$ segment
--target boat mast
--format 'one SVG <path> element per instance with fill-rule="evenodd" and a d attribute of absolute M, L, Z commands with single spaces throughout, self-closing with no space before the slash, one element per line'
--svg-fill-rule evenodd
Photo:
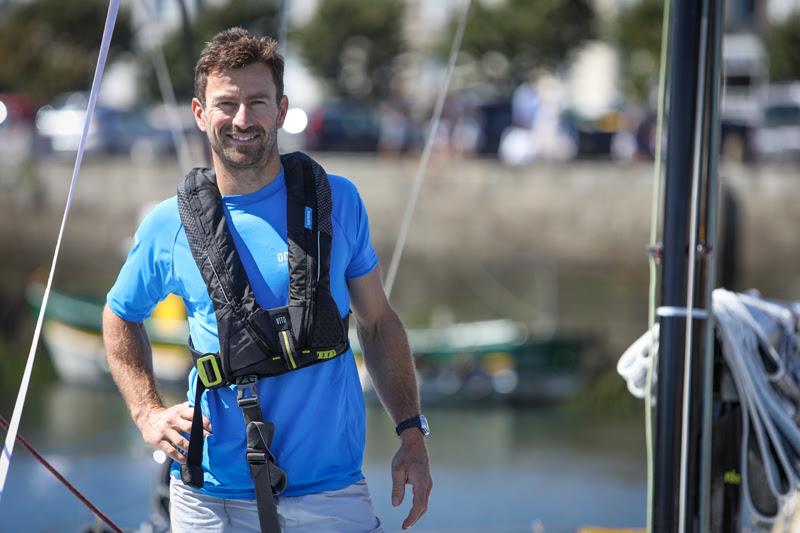
<path fill-rule="evenodd" d="M 707 456 L 710 417 L 707 413 L 711 354 L 710 292 L 714 284 L 711 252 L 715 246 L 717 181 L 716 174 L 718 131 L 719 52 L 722 0 L 673 0 L 670 25 L 669 111 L 664 214 L 661 304 L 659 308 L 660 334 L 657 375 L 653 514 L 650 531 L 661 533 L 707 531 L 707 471 L 710 466 Z"/>

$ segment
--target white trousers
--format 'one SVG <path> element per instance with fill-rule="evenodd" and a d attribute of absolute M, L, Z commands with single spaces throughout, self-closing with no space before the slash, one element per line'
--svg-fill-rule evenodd
<path fill-rule="evenodd" d="M 277 507 L 282 533 L 384 533 L 380 521 L 375 515 L 366 482 L 362 480 L 342 489 L 294 497 L 277 497 Z M 170 484 L 170 513 L 172 533 L 260 533 L 257 509 L 255 500 L 227 499 L 213 497 L 196 491 L 173 477 Z"/>

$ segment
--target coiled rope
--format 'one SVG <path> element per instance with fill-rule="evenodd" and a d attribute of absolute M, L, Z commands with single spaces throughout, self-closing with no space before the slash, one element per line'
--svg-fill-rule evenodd
<path fill-rule="evenodd" d="M 792 313 L 786 308 L 747 296 L 719 289 L 713 292 L 714 309 L 718 334 L 723 347 L 722 352 L 734 382 L 741 406 L 742 426 L 741 467 L 743 499 L 752 519 L 770 525 L 777 517 L 765 515 L 752 501 L 747 454 L 751 451 L 750 438 L 754 435 L 770 493 L 777 503 L 778 511 L 800 485 L 800 430 L 795 420 L 800 398 L 796 381 L 789 367 L 798 363 L 797 340 Z M 770 341 L 760 322 L 753 317 L 753 310 L 771 319 L 784 340 L 779 351 Z"/>
<path fill-rule="evenodd" d="M 36 352 L 38 345 L 51 287 L 76 184 L 84 153 L 89 129 L 93 116 L 106 62 L 111 39 L 119 8 L 119 0 L 110 0 L 99 53 L 82 132 L 67 196 L 66 204 L 52 260 L 47 282 L 37 320 L 31 345 L 23 375 L 22 381 L 19 389 L 0 460 L 0 500 L 5 485 L 27 393 Z"/>
<path fill-rule="evenodd" d="M 754 502 L 750 476 L 752 466 L 762 464 L 767 493 L 774 499 L 778 512 L 800 486 L 800 429 L 796 421 L 800 416 L 800 339 L 796 330 L 800 312 L 800 307 L 796 303 L 794 313 L 785 307 L 745 294 L 739 294 L 717 288 L 712 294 L 713 318 L 717 336 L 722 346 L 722 354 L 741 406 L 742 434 L 740 465 L 742 480 L 741 489 L 744 507 L 755 522 L 768 525 L 773 523 L 778 516 L 769 514 Z M 618 370 L 628 383 L 628 388 L 634 396 L 647 398 L 646 390 L 642 387 L 646 366 L 651 358 L 651 344 L 657 342 L 658 329 L 649 331 L 634 343 L 619 360 Z M 748 454 L 755 453 L 758 460 L 753 464 Z M 759 492 L 759 501 L 764 501 L 764 494 Z"/>

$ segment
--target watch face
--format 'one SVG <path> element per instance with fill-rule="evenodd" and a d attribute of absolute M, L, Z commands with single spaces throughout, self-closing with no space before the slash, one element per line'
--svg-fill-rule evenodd
<path fill-rule="evenodd" d="M 419 418 L 420 424 L 420 428 L 422 432 L 425 436 L 429 436 L 430 432 L 429 426 L 426 418 L 424 415 L 420 415 Z"/>

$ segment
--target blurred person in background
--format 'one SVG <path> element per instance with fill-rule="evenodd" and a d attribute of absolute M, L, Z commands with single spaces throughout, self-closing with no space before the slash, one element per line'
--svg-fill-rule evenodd
<path fill-rule="evenodd" d="M 566 161 L 573 158 L 577 152 L 577 146 L 574 139 L 565 130 L 562 124 L 561 117 L 564 107 L 564 90 L 560 81 L 552 75 L 542 74 L 535 84 L 532 77 L 518 86 L 512 97 L 512 124 L 504 131 L 500 141 L 499 154 L 501 161 L 511 166 L 523 166 L 538 160 Z"/>
<path fill-rule="evenodd" d="M 238 27 L 219 33 L 203 50 L 195 70 L 195 97 L 191 104 L 198 127 L 206 134 L 212 150 L 213 169 L 193 169 L 179 187 L 179 195 L 160 203 L 141 223 L 132 249 L 108 297 L 104 317 L 104 336 L 110 370 L 145 441 L 174 460 L 170 493 L 172 531 L 266 531 L 272 517 L 284 532 L 382 532 L 361 470 L 365 441 L 365 408 L 356 366 L 346 338 L 348 309 L 353 308 L 368 372 L 386 409 L 395 422 L 400 445 L 392 463 L 392 504 L 402 503 L 407 483 L 413 486 L 413 503 L 402 528 L 411 527 L 426 511 L 432 484 L 424 436 L 428 434 L 427 423 L 421 414 L 413 361 L 403 326 L 384 295 L 378 258 L 370 242 L 367 214 L 355 186 L 341 176 L 325 175 L 314 161 L 302 154 L 279 157 L 276 139 L 289 105 L 283 93 L 283 60 L 273 39 L 255 37 Z M 188 310 L 191 349 L 197 365 L 189 375 L 189 402 L 165 407 L 154 383 L 150 346 L 142 324 L 159 301 L 172 292 L 182 297 Z M 264 369 L 284 365 L 280 373 L 232 370 L 247 349 L 259 356 L 250 366 Z M 323 330 L 342 336 L 336 349 L 320 350 L 314 342 Z M 286 308 L 289 292 L 316 283 L 314 295 Z M 252 339 L 261 334 L 270 342 L 271 329 L 278 347 L 272 354 Z M 250 303 L 225 289 L 248 284 Z M 301 259 L 317 270 L 316 282 L 299 265 Z M 215 269 L 215 246 L 229 246 Z M 329 209 L 330 234 L 324 234 L 324 210 Z M 311 247 L 298 233 L 315 236 L 316 250 Z M 319 317 L 324 311 L 337 314 L 324 325 Z M 253 312 L 236 315 L 234 307 L 248 305 Z M 313 317 L 294 313 L 315 305 Z M 197 235 L 199 221 L 215 226 Z M 299 195 L 310 203 L 293 205 Z M 203 205 L 199 196 L 212 197 Z M 303 329 L 314 320 L 317 327 Z"/>

